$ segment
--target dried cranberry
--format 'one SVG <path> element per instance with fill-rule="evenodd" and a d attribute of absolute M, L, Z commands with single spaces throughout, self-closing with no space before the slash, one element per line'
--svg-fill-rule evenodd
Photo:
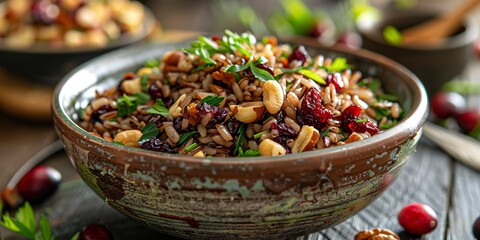
<path fill-rule="evenodd" d="M 430 232 L 434 230 L 437 225 L 437 216 L 433 209 L 426 205 L 419 203 L 414 203 L 406 205 L 399 213 L 398 216 L 398 220 L 400 224 L 405 230 L 407 232 L 414 235 L 422 235 Z"/>
<path fill-rule="evenodd" d="M 141 148 L 143 149 L 155 151 L 160 152 L 174 153 L 175 152 L 173 148 L 166 142 L 161 141 L 163 140 L 157 139 L 151 139 L 141 144 Z"/>
<path fill-rule="evenodd" d="M 148 89 L 148 93 L 152 99 L 161 99 L 163 95 L 162 92 L 161 88 L 156 84 L 151 84 Z"/>
<path fill-rule="evenodd" d="M 101 121 L 100 116 L 106 113 L 110 112 L 114 110 L 111 106 L 107 104 L 107 105 L 100 106 L 98 109 L 92 112 L 90 120 L 91 123 L 100 122 L 102 122 L 102 119 Z"/>
<path fill-rule="evenodd" d="M 476 239 L 480 239 L 480 217 L 478 217 L 475 221 L 472 227 L 473 234 Z"/>
<path fill-rule="evenodd" d="M 337 92 L 341 92 L 344 86 L 344 83 L 342 77 L 340 73 L 335 73 L 331 74 L 328 74 L 326 80 L 326 85 L 333 84 Z"/>
<path fill-rule="evenodd" d="M 162 99 L 164 104 L 166 108 L 170 108 L 173 104 L 174 102 L 172 98 L 171 97 L 167 97 Z"/>
<path fill-rule="evenodd" d="M 35 22 L 44 24 L 49 25 L 54 23 L 57 18 L 58 14 L 59 16 L 60 11 L 57 5 L 53 4 L 51 1 L 47 0 L 38 0 L 33 2 L 31 10 L 31 14 L 32 18 Z"/>
<path fill-rule="evenodd" d="M 291 127 L 288 124 L 284 123 L 280 123 L 276 126 L 278 126 L 279 135 L 285 136 L 290 138 L 294 139 L 298 136 L 298 132 L 297 132 Z"/>
<path fill-rule="evenodd" d="M 346 132 L 351 133 L 349 132 L 354 132 L 363 133 L 368 132 L 372 135 L 375 135 L 379 130 L 375 123 L 374 123 L 367 119 L 363 121 L 358 121 L 362 110 L 359 106 L 352 105 L 348 107 L 342 112 L 341 118 L 342 124 L 342 129 Z"/>
<path fill-rule="evenodd" d="M 317 89 L 311 88 L 305 95 L 302 101 L 301 106 L 297 113 L 297 120 L 303 125 L 309 125 L 321 130 L 325 123 L 329 119 L 333 117 L 331 111 L 324 107 L 322 104 L 320 93 Z"/>
<path fill-rule="evenodd" d="M 112 240 L 113 236 L 111 232 L 105 225 L 101 224 L 89 224 L 82 229 L 79 235 L 79 240 Z"/>
<path fill-rule="evenodd" d="M 285 114 L 283 110 L 280 110 L 280 111 L 273 115 L 273 118 L 277 120 L 277 123 L 283 122 L 285 117 Z"/>
<path fill-rule="evenodd" d="M 353 121 L 348 124 L 348 131 L 346 130 L 344 131 L 349 132 L 354 132 L 363 133 L 368 132 L 372 135 L 375 135 L 379 130 L 377 126 L 372 122 L 369 120 L 364 121 L 366 122 L 361 122 Z"/>
<path fill-rule="evenodd" d="M 306 62 L 309 57 L 309 55 L 307 51 L 303 45 L 299 45 L 293 50 L 291 55 L 288 57 L 288 61 L 291 62 L 294 60 L 295 60 L 299 61 L 302 65 Z"/>
<path fill-rule="evenodd" d="M 18 193 L 26 200 L 33 203 L 37 203 L 42 201 L 54 193 L 58 187 L 60 183 L 62 177 L 59 171 L 52 167 L 43 165 L 38 165 L 30 170 L 26 175 L 21 178 L 17 185 Z"/>
<path fill-rule="evenodd" d="M 212 116 L 212 118 L 208 125 L 218 124 L 216 123 L 222 123 L 225 119 L 228 113 L 227 109 L 216 107 L 218 106 L 213 106 L 209 104 L 205 103 L 201 103 L 196 105 L 196 110 L 200 112 L 198 114 L 200 118 L 203 118 L 209 114 L 213 115 Z"/>
<path fill-rule="evenodd" d="M 227 124 L 225 124 L 228 131 L 232 134 L 238 133 L 237 132 L 240 126 L 240 122 L 234 118 L 230 118 L 226 123 Z"/>
<path fill-rule="evenodd" d="M 271 74 L 273 77 L 274 73 L 273 68 L 270 67 L 264 64 L 257 64 L 256 67 L 264 70 Z"/>

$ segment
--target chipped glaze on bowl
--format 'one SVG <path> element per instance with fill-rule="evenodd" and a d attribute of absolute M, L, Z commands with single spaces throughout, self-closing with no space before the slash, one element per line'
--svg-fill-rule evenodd
<path fill-rule="evenodd" d="M 427 115 L 427 99 L 425 91 L 418 79 L 406 69 L 386 58 L 366 51 L 352 51 L 337 49 L 328 49 L 306 44 L 311 54 L 321 53 L 327 56 L 347 57 L 359 70 L 382 79 L 386 88 L 400 97 L 402 103 L 409 112 L 405 119 L 388 131 L 365 140 L 327 149 L 275 157 L 217 158 L 194 158 L 180 155 L 159 153 L 116 145 L 89 134 L 77 125 L 79 111 L 94 95 L 94 89 L 104 89 L 117 84 L 116 80 L 125 72 L 139 67 L 146 59 L 160 56 L 165 52 L 182 45 L 147 45 L 120 50 L 96 59 L 78 68 L 63 79 L 56 89 L 53 101 L 54 123 L 72 163 L 85 182 L 107 203 L 122 213 L 161 232 L 190 239 L 282 239 L 320 230 L 338 224 L 368 205 L 386 189 L 396 177 L 413 152 L 421 134 L 421 129 Z"/>

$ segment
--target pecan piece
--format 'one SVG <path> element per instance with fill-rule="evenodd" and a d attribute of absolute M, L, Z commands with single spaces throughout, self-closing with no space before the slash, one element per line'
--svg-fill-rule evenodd
<path fill-rule="evenodd" d="M 373 228 L 375 229 L 363 230 L 361 231 L 355 235 L 354 240 L 400 240 L 400 237 L 395 233 L 387 229 Z"/>

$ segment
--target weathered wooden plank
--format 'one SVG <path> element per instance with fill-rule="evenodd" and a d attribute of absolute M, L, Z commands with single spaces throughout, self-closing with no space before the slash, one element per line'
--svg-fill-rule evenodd
<path fill-rule="evenodd" d="M 480 173 L 471 169 L 460 163 L 455 163 L 454 168 L 454 176 L 451 206 L 448 216 L 448 232 L 447 239 L 451 240 L 460 239 L 474 239 L 472 232 L 472 225 L 476 218 L 480 216 Z"/>
<path fill-rule="evenodd" d="M 326 230 L 305 237 L 301 237 L 296 240 L 354 239 L 353 237 L 358 231 L 377 227 L 389 229 L 398 233 L 402 231 L 402 227 L 398 224 L 397 215 L 403 206 L 412 202 L 419 202 L 424 203 L 432 207 L 439 216 L 439 222 L 438 227 L 424 238 L 433 240 L 444 239 L 446 228 L 447 211 L 449 203 L 449 196 L 451 181 L 451 175 L 452 163 L 449 157 L 424 141 L 422 141 L 398 178 L 386 192 L 369 206 L 350 219 L 341 224 Z M 409 239 L 407 235 L 402 233 L 402 239 Z"/>

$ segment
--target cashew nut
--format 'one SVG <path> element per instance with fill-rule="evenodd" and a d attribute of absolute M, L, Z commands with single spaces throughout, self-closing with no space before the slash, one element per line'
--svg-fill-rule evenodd
<path fill-rule="evenodd" d="M 132 80 L 126 80 L 122 82 L 121 87 L 122 91 L 127 94 L 129 95 L 133 95 L 133 94 L 142 92 L 142 89 L 141 82 L 140 78 L 136 78 Z"/>
<path fill-rule="evenodd" d="M 255 101 L 253 102 L 247 102 L 243 103 L 240 105 L 232 105 L 231 104 L 230 109 L 233 113 L 235 118 L 241 122 L 246 123 L 251 123 L 256 121 L 260 119 L 263 115 L 265 111 L 265 107 L 262 101 Z"/>
<path fill-rule="evenodd" d="M 265 139 L 260 143 L 258 147 L 261 156 L 277 156 L 284 155 L 287 153 L 286 152 L 285 148 L 278 143 L 270 139 Z"/>
<path fill-rule="evenodd" d="M 262 89 L 263 91 L 263 102 L 268 112 L 272 114 L 276 114 L 281 109 L 284 99 L 285 95 L 284 94 L 283 89 L 279 82 L 274 80 L 269 80 L 271 81 L 266 81 L 263 85 Z"/>
<path fill-rule="evenodd" d="M 307 125 L 303 125 L 301 130 L 299 134 L 295 140 L 292 149 L 292 153 L 297 153 L 307 151 L 313 148 L 317 143 L 320 136 L 319 131 L 313 127 Z"/>
<path fill-rule="evenodd" d="M 113 140 L 114 142 L 118 142 L 126 146 L 139 148 L 140 146 L 138 142 L 142 135 L 142 132 L 138 130 L 127 130 L 117 134 Z"/>

